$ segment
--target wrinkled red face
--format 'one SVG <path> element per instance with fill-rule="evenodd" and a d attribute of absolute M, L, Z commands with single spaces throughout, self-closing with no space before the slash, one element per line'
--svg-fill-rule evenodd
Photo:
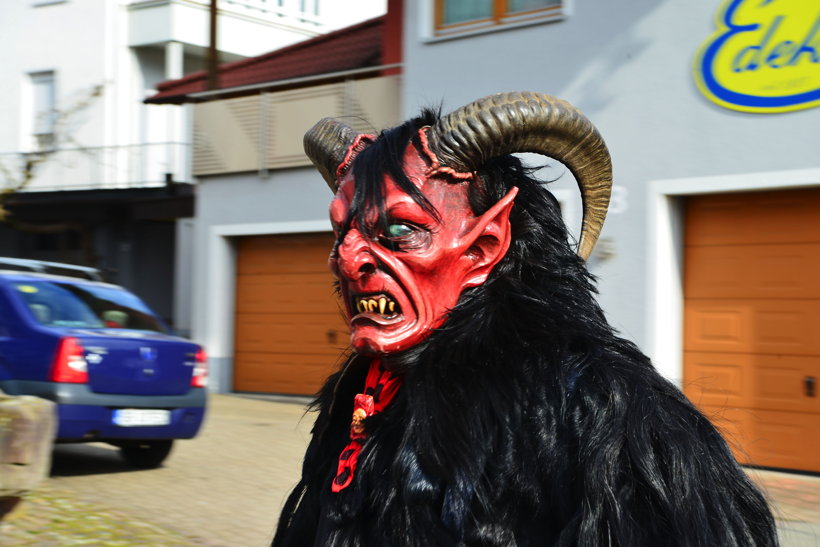
<path fill-rule="evenodd" d="M 401 191 L 389 176 L 384 179 L 385 208 L 388 220 L 388 228 L 382 229 L 374 212 L 367 226 L 360 226 L 354 221 L 329 258 L 330 267 L 339 280 L 351 331 L 351 343 L 357 352 L 368 355 L 388 354 L 403 351 L 419 343 L 442 324 L 465 288 L 482 284 L 509 247 L 509 214 L 516 189 L 479 218 L 473 214 L 467 199 L 468 182 L 450 183 L 439 177 L 426 178 L 430 160 L 410 145 L 404 155 L 404 171 L 440 214 L 439 222 L 430 215 L 408 195 Z M 347 221 L 356 183 L 350 172 L 342 181 L 330 208 L 331 220 L 338 238 L 340 227 Z"/>

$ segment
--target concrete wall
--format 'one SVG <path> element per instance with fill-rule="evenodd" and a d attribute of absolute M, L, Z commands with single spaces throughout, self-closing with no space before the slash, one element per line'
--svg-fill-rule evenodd
<path fill-rule="evenodd" d="M 754 187 L 761 173 L 767 173 L 765 187 L 820 183 L 817 129 L 820 125 L 820 108 L 777 114 L 747 114 L 720 107 L 703 98 L 692 77 L 692 61 L 703 42 L 714 32 L 714 17 L 720 0 L 693 3 L 686 0 L 568 1 L 572 12 L 561 21 L 447 40 L 428 40 L 430 1 L 407 1 L 405 5 L 404 114 L 413 115 L 420 106 L 443 103 L 446 111 L 493 92 L 523 90 L 544 92 L 567 99 L 587 114 L 600 129 L 613 155 L 616 198 L 602 235 L 613 254 L 610 258 L 592 261 L 591 268 L 600 278 L 601 302 L 614 325 L 644 348 L 656 348 L 660 336 L 657 322 L 666 321 L 664 310 L 651 311 L 656 295 L 652 288 L 655 254 L 650 249 L 653 235 L 659 228 L 646 196 L 660 196 L 655 189 L 674 178 L 678 194 L 685 194 L 686 180 L 698 191 L 737 190 Z M 736 176 L 733 183 L 711 186 L 709 181 L 727 175 Z M 677 364 L 665 370 L 669 377 L 680 378 Z M 555 187 L 567 193 L 572 184 L 558 181 Z M 680 330 L 679 322 L 670 320 L 667 327 Z"/>
<path fill-rule="evenodd" d="M 332 193 L 316 170 L 311 168 L 270 171 L 268 178 L 260 178 L 256 172 L 202 178 L 198 189 L 197 220 L 202 226 L 274 222 L 290 222 L 312 220 L 325 220 Z"/>

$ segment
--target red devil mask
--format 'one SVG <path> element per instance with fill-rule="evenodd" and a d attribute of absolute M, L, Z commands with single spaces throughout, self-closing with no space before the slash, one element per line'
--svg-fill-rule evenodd
<path fill-rule="evenodd" d="M 405 146 L 401 167 L 408 180 L 398 182 L 386 174 L 381 178 L 380 193 L 384 200 L 377 211 L 353 211 L 357 193 L 356 161 L 368 161 L 368 154 L 361 152 L 371 146 L 376 137 L 361 134 L 338 120 L 327 118 L 317 123 L 305 136 L 305 151 L 336 194 L 329 211 L 338 239 L 329 263 L 339 280 L 354 347 L 360 353 L 376 355 L 400 352 L 416 345 L 441 326 L 465 289 L 483 284 L 510 247 L 510 214 L 517 191 L 516 187 L 484 213 L 476 216 L 469 204 L 469 184 L 482 184 L 476 173 L 493 158 L 516 152 L 535 152 L 562 162 L 574 175 L 582 194 L 584 215 L 578 253 L 587 259 L 601 230 L 610 195 L 611 167 L 608 152 L 599 134 L 590 121 L 568 103 L 549 96 L 532 93 L 506 93 L 483 98 L 438 119 L 433 126 L 422 129 Z M 423 206 L 408 193 L 408 187 L 425 198 L 430 207 Z"/>
<path fill-rule="evenodd" d="M 330 258 L 330 267 L 338 279 L 351 330 L 351 342 L 357 352 L 370 355 L 398 353 L 417 344 L 443 323 L 464 289 L 484 283 L 493 267 L 502 259 L 510 244 L 509 216 L 517 190 L 513 189 L 501 200 L 479 217 L 474 214 L 468 200 L 468 189 L 472 176 L 466 173 L 458 179 L 437 168 L 437 158 L 423 145 L 426 141 L 423 128 L 419 141 L 406 146 L 402 164 L 405 175 L 424 196 L 437 214 L 427 211 L 399 187 L 391 177 L 385 176 L 383 186 L 385 222 L 381 222 L 376 211 L 367 216 L 363 226 L 355 220 L 350 221 L 350 212 L 356 182 L 350 169 L 342 179 L 330 209 L 331 220 L 337 233 L 338 243 Z M 338 233 L 345 224 L 346 232 Z"/>

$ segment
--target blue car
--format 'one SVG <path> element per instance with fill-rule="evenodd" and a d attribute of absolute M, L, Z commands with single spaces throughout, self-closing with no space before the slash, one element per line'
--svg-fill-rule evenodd
<path fill-rule="evenodd" d="M 202 426 L 206 407 L 207 365 L 203 348 L 174 334 L 138 297 L 121 287 L 99 281 L 38 272 L 5 270 L 0 259 L 0 390 L 11 395 L 32 395 L 55 401 L 58 409 L 57 442 L 82 442 L 103 441 L 118 446 L 125 461 L 135 467 L 150 468 L 159 466 L 169 454 L 174 440 L 193 438 Z M 96 277 L 89 269 L 78 270 L 84 277 Z"/>

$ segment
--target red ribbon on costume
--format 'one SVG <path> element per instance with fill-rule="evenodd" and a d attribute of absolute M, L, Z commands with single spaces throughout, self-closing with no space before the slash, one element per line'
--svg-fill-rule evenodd
<path fill-rule="evenodd" d="M 350 441 L 340 454 L 337 473 L 332 482 L 331 488 L 333 492 L 338 492 L 347 487 L 352 481 L 363 443 L 366 438 L 364 419 L 382 412 L 392 400 L 401 385 L 401 377 L 394 375 L 382 367 L 380 359 L 372 360 L 366 379 L 364 393 L 357 394 L 354 398 L 354 407 L 350 431 Z"/>

